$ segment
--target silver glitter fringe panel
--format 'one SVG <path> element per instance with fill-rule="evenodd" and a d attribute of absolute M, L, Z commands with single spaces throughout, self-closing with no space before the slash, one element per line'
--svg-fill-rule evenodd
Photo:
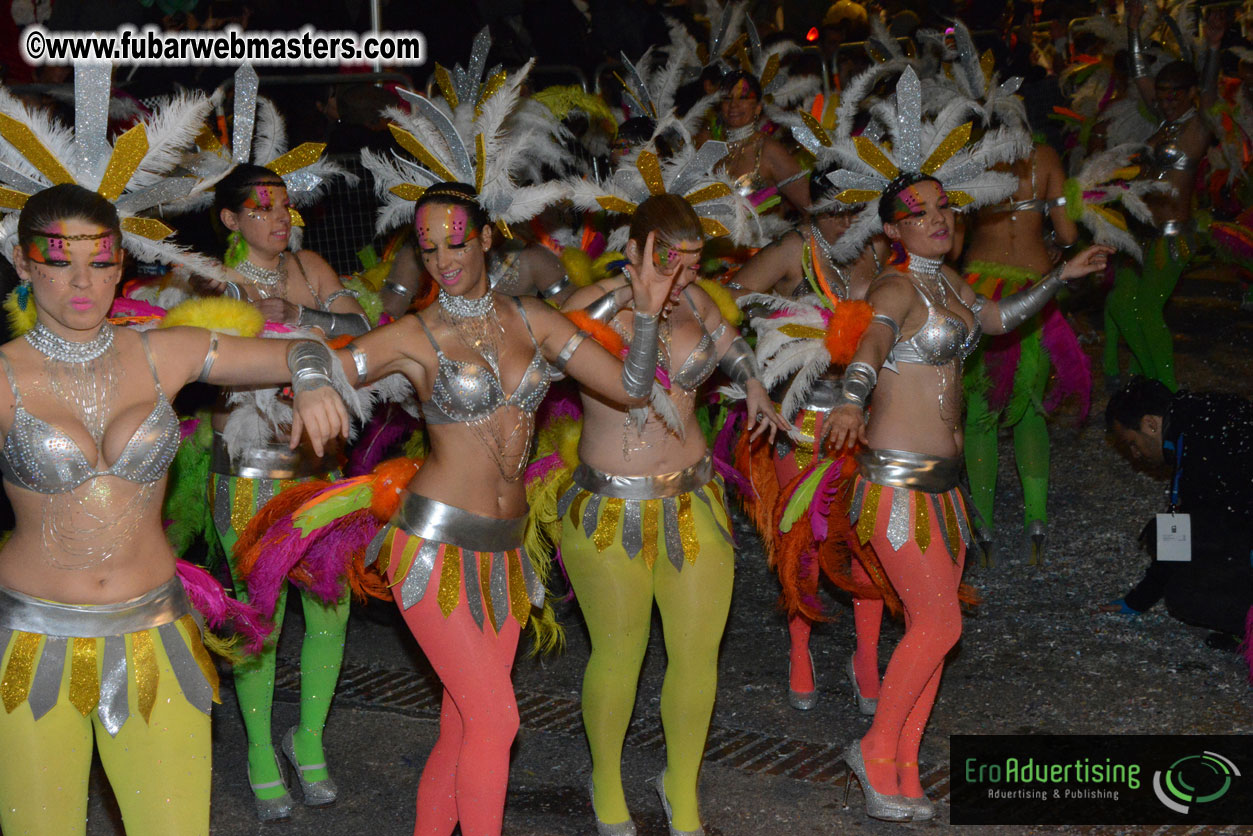
<path fill-rule="evenodd" d="M 969 547 L 973 542 L 966 509 L 971 505 L 958 484 L 963 464 L 962 457 L 939 457 L 907 451 L 882 449 L 861 451 L 856 457 L 859 477 L 850 504 L 849 519 L 862 535 L 876 526 L 879 506 L 884 499 L 891 503 L 886 537 L 894 550 L 898 550 L 915 537 L 916 510 L 911 514 L 911 493 L 916 495 L 916 502 L 926 502 L 944 534 L 946 527 L 943 495 L 948 494 L 960 539 Z M 951 557 L 956 558 L 955 545 L 945 535 L 943 539 Z M 867 510 L 868 495 L 874 491 L 873 508 Z M 863 510 L 872 516 L 862 521 Z"/>
<path fill-rule="evenodd" d="M 714 479 L 711 457 L 707 455 L 694 465 L 681 471 L 648 476 L 624 476 L 603 472 L 581 463 L 573 472 L 573 484 L 560 498 L 557 505 L 558 519 L 564 519 L 580 494 L 589 494 L 579 522 L 586 537 L 593 538 L 600 525 L 601 511 L 606 500 L 622 500 L 621 521 L 621 543 L 629 558 L 634 559 L 644 551 L 646 536 L 642 505 L 649 500 L 661 500 L 661 507 L 658 533 L 665 544 L 667 557 L 677 571 L 681 571 L 688 557 L 681 532 L 679 513 L 679 497 L 686 494 L 699 498 L 710 510 L 720 534 L 728 544 L 734 544 L 734 537 L 717 519 L 708 491 L 701 490 Z"/>
<path fill-rule="evenodd" d="M 25 696 L 37 721 L 57 705 L 66 668 L 67 651 L 73 639 L 103 639 L 98 700 L 94 711 L 109 734 L 115 737 L 130 717 L 128 691 L 135 674 L 127 666 L 126 635 L 156 630 L 184 697 L 203 714 L 210 715 L 215 690 L 177 626 L 178 621 L 192 612 L 180 580 L 176 577 L 143 596 L 117 604 L 95 605 L 72 605 L 43 600 L 0 587 L 0 648 L 7 648 L 17 633 L 44 636 L 42 646 L 29 662 L 33 668 Z M 6 665 L 4 689 L 12 687 L 16 660 L 12 652 Z M 93 651 L 89 676 L 96 674 Z"/>

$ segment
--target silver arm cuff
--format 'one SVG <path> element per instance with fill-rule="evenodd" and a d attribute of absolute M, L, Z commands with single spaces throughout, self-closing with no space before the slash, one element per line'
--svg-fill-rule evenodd
<path fill-rule="evenodd" d="M 315 327 L 320 329 L 329 338 L 347 335 L 352 336 L 358 336 L 370 330 L 368 320 L 364 314 L 346 313 L 334 313 L 301 306 L 297 325 L 308 328 Z"/>
<path fill-rule="evenodd" d="M 353 360 L 357 378 L 355 383 L 360 386 L 366 382 L 368 375 L 368 356 L 366 350 L 354 343 L 350 343 L 347 347 L 350 354 Z"/>
<path fill-rule="evenodd" d="M 623 363 L 622 384 L 625 391 L 631 398 L 644 398 L 651 392 L 658 359 L 658 340 L 660 316 L 636 312 L 634 316 L 634 333 L 629 351 Z"/>
<path fill-rule="evenodd" d="M 408 298 L 413 296 L 415 291 L 404 285 L 395 281 L 390 280 L 383 282 L 382 291 L 391 293 L 399 296 Z"/>
<path fill-rule="evenodd" d="M 331 385 L 331 364 L 334 360 L 329 348 L 320 342 L 312 340 L 302 340 L 295 343 L 287 353 L 288 367 L 292 375 L 292 391 L 296 394 Z"/>
<path fill-rule="evenodd" d="M 565 344 L 555 359 L 551 364 L 557 371 L 564 373 L 567 365 L 569 361 L 583 342 L 589 335 L 589 333 L 581 329 L 574 333 Z"/>
<path fill-rule="evenodd" d="M 594 320 L 605 323 L 609 323 L 624 306 L 617 298 L 617 291 L 610 291 L 586 307 L 583 311 Z"/>
<path fill-rule="evenodd" d="M 320 310 L 329 311 L 331 305 L 338 299 L 344 297 L 349 297 L 355 300 L 360 297 L 356 291 L 346 288 L 342 288 L 339 290 L 335 291 L 326 298 L 322 303 Z"/>
<path fill-rule="evenodd" d="M 872 318 L 871 323 L 877 322 L 890 328 L 893 334 L 893 345 L 900 340 L 901 330 L 899 323 L 890 317 L 884 314 L 875 314 Z"/>
<path fill-rule="evenodd" d="M 742 336 L 736 336 L 720 359 L 719 367 L 732 382 L 742 387 L 746 386 L 749 380 L 759 379 L 760 375 L 754 352 Z"/>
<path fill-rule="evenodd" d="M 223 288 L 222 293 L 222 297 L 235 300 L 244 300 L 244 295 L 242 289 L 238 284 L 228 281 L 222 282 Z"/>
<path fill-rule="evenodd" d="M 841 390 L 836 406 L 851 405 L 864 409 L 871 393 L 877 383 L 877 371 L 869 364 L 861 361 L 857 361 L 849 364 L 843 377 Z"/>
<path fill-rule="evenodd" d="M 1063 267 L 1058 265 L 1046 275 L 1043 279 L 1031 286 L 1023 289 L 999 300 L 998 304 L 1000 320 L 1005 333 L 1011 332 L 1040 311 L 1056 294 L 1064 284 L 1061 278 Z"/>
<path fill-rule="evenodd" d="M 543 299 L 548 300 L 554 298 L 567 290 L 571 285 L 571 281 L 568 275 L 563 273 L 559 280 L 548 287 L 544 288 L 538 290 L 538 296 Z"/>
<path fill-rule="evenodd" d="M 1148 56 L 1144 49 L 1140 34 L 1139 27 L 1128 24 L 1128 50 L 1132 80 L 1149 77 Z"/>
<path fill-rule="evenodd" d="M 202 382 L 206 381 L 217 358 L 219 346 L 219 334 L 215 331 L 211 331 L 208 349 L 199 375 L 197 381 Z"/>

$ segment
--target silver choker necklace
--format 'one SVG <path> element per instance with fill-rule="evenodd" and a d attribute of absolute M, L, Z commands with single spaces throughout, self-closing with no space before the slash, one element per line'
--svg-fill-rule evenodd
<path fill-rule="evenodd" d="M 283 276 L 283 264 L 285 253 L 280 253 L 278 267 L 271 269 L 263 268 L 246 259 L 235 265 L 234 269 L 248 280 L 256 284 L 268 286 L 277 285 Z"/>
<path fill-rule="evenodd" d="M 730 143 L 742 142 L 748 139 L 758 132 L 759 128 L 759 123 L 755 119 L 753 122 L 738 128 L 727 128 L 727 142 Z"/>
<path fill-rule="evenodd" d="M 933 278 L 938 275 L 944 262 L 943 258 L 928 258 L 910 254 L 908 266 L 911 272 L 921 277 L 926 277 Z"/>
<path fill-rule="evenodd" d="M 97 335 L 89 341 L 81 342 L 68 340 L 54 333 L 39 322 L 25 335 L 26 340 L 38 351 L 47 358 L 65 363 L 84 363 L 97 359 L 114 345 L 114 327 L 106 321 L 101 327 Z"/>
<path fill-rule="evenodd" d="M 452 316 L 459 318 L 481 318 L 494 311 L 494 301 L 493 294 L 490 290 L 480 297 L 474 299 L 450 294 L 445 290 L 441 288 L 438 297 L 439 304 L 443 310 Z"/>

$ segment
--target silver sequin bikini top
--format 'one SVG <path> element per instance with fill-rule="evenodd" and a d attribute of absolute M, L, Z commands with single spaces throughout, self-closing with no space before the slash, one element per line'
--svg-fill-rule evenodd
<path fill-rule="evenodd" d="M 417 318 L 436 353 L 439 364 L 431 399 L 420 403 L 424 419 L 430 424 L 467 423 L 484 419 L 502 407 L 514 406 L 525 413 L 535 413 L 546 394 L 550 381 L 550 368 L 535 339 L 521 302 L 514 298 L 535 350 L 532 359 L 513 393 L 506 398 L 500 379 L 487 365 L 478 362 L 452 360 L 444 354 L 426 324 Z"/>
<path fill-rule="evenodd" d="M 180 441 L 179 421 L 161 387 L 145 334 L 141 334 L 144 351 L 153 376 L 157 399 L 153 408 L 128 441 L 122 453 L 112 466 L 102 470 L 95 469 L 72 438 L 62 430 L 30 414 L 24 408 L 14 372 L 7 358 L 0 353 L 0 361 L 9 380 L 16 404 L 13 423 L 0 450 L 0 472 L 4 479 L 25 489 L 43 494 L 66 493 L 95 478 L 110 476 L 137 483 L 151 483 L 163 478 L 173 460 Z"/>
<path fill-rule="evenodd" d="M 1152 150 L 1152 161 L 1159 180 L 1169 171 L 1190 172 L 1196 167 L 1198 161 L 1189 157 L 1179 145 L 1178 139 L 1184 127 L 1196 114 L 1194 108 L 1178 119 L 1170 122 L 1164 122 L 1158 129 L 1162 136 L 1161 140 Z"/>
<path fill-rule="evenodd" d="M 715 352 L 715 344 L 725 332 L 726 324 L 722 323 L 713 333 L 708 332 L 686 289 L 683 294 L 701 330 L 701 337 L 680 368 L 670 376 L 672 384 L 686 390 L 695 390 L 706 381 L 718 365 L 719 359 Z"/>
<path fill-rule="evenodd" d="M 911 337 L 897 341 L 888 358 L 897 363 L 933 365 L 944 365 L 956 359 L 965 360 L 975 348 L 981 336 L 981 327 L 977 316 L 973 316 L 974 327 L 968 330 L 963 321 L 939 305 L 914 281 L 915 288 L 927 307 L 928 315 L 925 324 Z M 956 291 L 952 291 L 954 297 L 961 300 Z M 940 274 L 941 280 L 947 283 L 947 279 Z"/>

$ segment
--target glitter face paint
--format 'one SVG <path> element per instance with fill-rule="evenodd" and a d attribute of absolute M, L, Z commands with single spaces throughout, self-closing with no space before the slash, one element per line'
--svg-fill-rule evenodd
<path fill-rule="evenodd" d="M 756 101 L 757 97 L 747 80 L 741 78 L 731 89 L 728 94 L 724 97 L 726 101 L 735 102 L 746 100 Z"/>
<path fill-rule="evenodd" d="M 906 187 L 895 196 L 893 204 L 893 222 L 905 221 L 920 222 L 926 211 L 925 199 L 917 184 Z M 938 209 L 947 209 L 950 205 L 942 186 L 936 185 L 939 190 L 939 196 L 937 203 Z"/>
<path fill-rule="evenodd" d="M 701 242 L 683 242 L 679 245 L 673 245 L 659 239 L 654 242 L 653 258 L 654 266 L 660 271 L 668 273 L 681 266 L 695 266 L 698 261 L 702 248 Z M 694 256 L 689 259 L 684 259 L 684 256 Z"/>
<path fill-rule="evenodd" d="M 119 261 L 119 249 L 116 235 L 111 231 L 102 229 L 99 233 L 91 235 L 69 235 L 65 233 L 63 224 L 57 221 L 49 228 L 33 236 L 26 248 L 26 257 L 32 262 L 42 264 L 62 264 L 70 262 L 69 242 L 76 240 L 91 240 L 93 244 L 88 260 L 94 264 L 116 265 Z"/>
<path fill-rule="evenodd" d="M 460 247 L 479 237 L 479 227 L 474 222 L 467 207 L 455 204 L 426 204 L 420 208 L 415 219 L 415 228 L 420 248 L 425 251 L 433 250 L 442 243 L 450 247 Z"/>
<path fill-rule="evenodd" d="M 117 264 L 118 262 L 117 255 L 118 251 L 116 238 L 112 231 L 95 240 L 95 245 L 91 254 L 91 259 L 92 263 Z"/>
<path fill-rule="evenodd" d="M 266 216 L 260 213 L 267 213 L 276 206 L 289 207 L 286 188 L 276 184 L 261 184 L 253 187 L 251 193 L 244 200 L 241 207 L 249 217 L 258 220 L 263 220 Z"/>

